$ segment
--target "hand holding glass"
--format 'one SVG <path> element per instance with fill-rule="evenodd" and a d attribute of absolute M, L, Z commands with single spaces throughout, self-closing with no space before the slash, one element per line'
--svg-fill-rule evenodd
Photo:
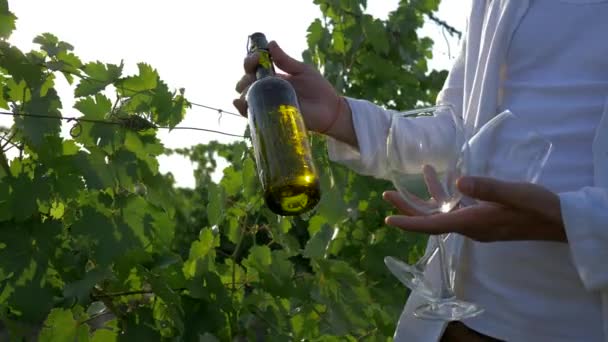
<path fill-rule="evenodd" d="M 447 119 L 454 114 L 448 107 L 442 106 L 397 114 L 393 118 L 387 142 L 387 152 L 393 183 L 406 202 L 417 211 L 417 216 L 450 211 L 462 197 L 456 189 L 455 182 L 457 178 L 463 175 L 486 176 L 508 181 L 536 182 L 547 160 L 551 150 L 551 143 L 532 130 L 524 122 L 508 111 L 499 114 L 485 125 L 466 143 L 461 143 L 458 139 L 464 140 L 464 130 L 458 118 Z M 422 258 L 414 265 L 409 265 L 389 256 L 385 260 L 386 265 L 397 278 L 413 291 L 431 302 L 415 311 L 417 316 L 431 319 L 454 320 L 463 319 L 480 313 L 481 309 L 471 304 L 456 300 L 454 296 L 452 280 L 454 275 L 451 265 L 445 253 L 442 249 L 443 237 L 431 238 L 430 244 Z M 455 127 L 453 132 L 442 132 L 445 136 L 433 139 L 428 132 L 406 137 L 402 134 L 412 122 L 411 115 L 432 114 L 435 120 L 451 120 Z M 424 276 L 424 271 L 427 265 L 439 251 L 442 283 L 439 291 L 434 291 L 431 285 Z M 442 147 L 432 143 L 448 138 L 447 134 L 453 134 L 451 138 L 454 144 Z M 463 202 L 471 204 L 476 202 L 465 198 Z"/>

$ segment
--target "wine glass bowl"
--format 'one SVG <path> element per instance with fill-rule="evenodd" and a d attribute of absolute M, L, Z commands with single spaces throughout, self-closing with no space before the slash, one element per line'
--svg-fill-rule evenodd
<path fill-rule="evenodd" d="M 468 175 L 490 177 L 506 181 L 519 182 L 537 183 L 541 173 L 548 160 L 553 148 L 552 143 L 540 134 L 532 129 L 521 119 L 510 111 L 505 110 L 486 123 L 469 141 L 471 156 Z"/>
<path fill-rule="evenodd" d="M 462 195 L 457 189 L 456 182 L 458 178 L 467 173 L 469 154 L 468 146 L 465 142 L 462 120 L 454 116 L 452 108 L 448 106 L 438 106 L 395 114 L 392 118 L 387 140 L 387 156 L 389 177 L 395 187 L 408 204 L 424 215 L 450 211 L 457 205 Z M 418 120 L 434 116 L 443 116 L 450 120 L 453 126 L 453 131 L 444 131 L 430 132 L 422 130 L 415 132 L 405 126 L 412 125 L 412 116 L 419 116 Z M 449 144 L 436 144 L 441 139 L 450 140 Z M 448 137 L 433 136 L 433 133 L 448 135 Z M 401 134 L 406 131 L 411 134 Z"/>

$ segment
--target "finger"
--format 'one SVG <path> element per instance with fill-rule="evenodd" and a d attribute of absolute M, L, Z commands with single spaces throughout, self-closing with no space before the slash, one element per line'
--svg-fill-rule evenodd
<path fill-rule="evenodd" d="M 426 185 L 428 190 L 432 197 L 434 197 L 438 203 L 444 202 L 447 196 L 442 186 L 436 171 L 435 168 L 428 164 L 423 166 L 423 174 Z"/>
<path fill-rule="evenodd" d="M 499 203 L 514 208 L 533 212 L 541 215 L 555 222 L 561 222 L 560 198 L 554 193 L 541 186 L 531 183 L 509 182 L 483 177 L 462 177 L 457 183 L 459 190 L 464 194 L 485 201 Z"/>
<path fill-rule="evenodd" d="M 307 65 L 293 58 L 283 51 L 280 47 L 275 41 L 271 41 L 268 45 L 269 50 L 274 62 L 278 68 L 289 74 L 296 74 L 301 73 L 307 70 Z"/>
<path fill-rule="evenodd" d="M 235 90 L 239 93 L 241 93 L 251 85 L 255 80 L 255 76 L 252 74 L 246 74 L 242 76 L 242 77 L 237 83 Z"/>
<path fill-rule="evenodd" d="M 497 211 L 489 206 L 476 206 L 474 207 L 468 207 L 447 213 L 438 214 L 426 216 L 389 216 L 384 220 L 387 225 L 395 226 L 408 231 L 432 234 L 442 234 L 450 232 L 461 233 L 478 227 L 480 223 L 487 225 L 495 217 L 487 217 Z"/>
<path fill-rule="evenodd" d="M 395 191 L 387 191 L 383 193 L 383 199 L 391 204 L 395 207 L 402 213 L 406 215 L 423 215 L 423 213 L 405 201 L 399 192 Z M 420 203 L 416 203 L 419 205 L 425 205 L 424 201 L 420 200 Z"/>
<path fill-rule="evenodd" d="M 254 52 L 245 57 L 244 64 L 244 69 L 246 74 L 255 74 L 257 68 L 259 63 L 259 53 L 255 52 Z"/>
<path fill-rule="evenodd" d="M 454 227 L 450 225 L 438 225 L 434 223 L 435 219 L 433 216 L 408 216 L 394 215 L 386 218 L 385 222 L 387 225 L 396 227 L 406 231 L 420 233 L 431 234 L 433 235 L 449 233 L 455 231 L 448 229 Z M 431 222 L 427 222 L 427 219 L 431 219 Z"/>
<path fill-rule="evenodd" d="M 247 102 L 240 98 L 238 99 L 233 100 L 233 104 L 240 114 L 246 117 L 247 117 L 247 111 L 248 105 L 247 107 Z"/>

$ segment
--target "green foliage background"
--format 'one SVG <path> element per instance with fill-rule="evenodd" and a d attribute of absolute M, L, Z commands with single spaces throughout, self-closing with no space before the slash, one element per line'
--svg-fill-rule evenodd
<path fill-rule="evenodd" d="M 414 259 L 422 249 L 421 238 L 386 227 L 382 221 L 390 209 L 379 197 L 389 183 L 358 175 L 328 160 L 323 137 L 313 136 L 314 151 L 322 176 L 323 199 L 316 211 L 304 217 L 284 218 L 274 215 L 264 206 L 250 148 L 244 141 L 228 145 L 213 143 L 167 152 L 152 128 L 82 122 L 74 139 L 60 137 L 61 101 L 54 87 L 56 77 L 65 77 L 74 87 L 76 106 L 83 118 L 123 123 L 130 120 L 172 127 L 180 123 L 189 105 L 182 90 L 172 91 L 152 67 L 142 62 L 136 75 L 123 75 L 123 65 L 80 61 L 69 44 L 48 33 L 35 37 L 40 49 L 24 53 L 6 41 L 15 26 L 15 16 L 9 11 L 7 0 L 0 0 L 0 108 L 11 112 L 47 116 L 43 118 L 16 117 L 0 144 L 0 283 L 0 339 L 52 341 L 390 341 L 407 293 L 382 265 L 385 254 Z M 345 95 L 368 99 L 387 107 L 403 109 L 432 103 L 447 73 L 427 70 L 433 41 L 416 35 L 426 16 L 436 10 L 440 0 L 402 0 L 385 21 L 365 13 L 365 0 L 315 0 L 323 15 L 308 27 L 308 49 L 302 54 L 305 61 L 317 67 Z M 164 153 L 179 153 L 197 163 L 195 189 L 176 189 L 171 175 L 159 174 L 157 158 Z M 230 162 L 218 184 L 211 180 L 219 156 Z M 3 151 L 11 147 L 19 149 L 19 156 L 9 161 Z"/>

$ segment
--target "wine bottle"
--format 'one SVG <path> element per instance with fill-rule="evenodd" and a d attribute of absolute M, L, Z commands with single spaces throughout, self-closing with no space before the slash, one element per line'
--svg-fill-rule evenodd
<path fill-rule="evenodd" d="M 261 33 L 254 33 L 249 38 L 248 53 L 258 52 L 260 57 L 256 72 L 256 80 L 249 89 L 247 95 L 249 124 L 258 173 L 262 186 L 266 203 L 270 210 L 279 215 L 287 216 L 298 215 L 309 211 L 319 202 L 321 193 L 318 174 L 314 164 L 307 132 L 301 113 L 296 93 L 289 82 L 276 76 L 272 60 L 268 50 L 266 36 Z"/>

